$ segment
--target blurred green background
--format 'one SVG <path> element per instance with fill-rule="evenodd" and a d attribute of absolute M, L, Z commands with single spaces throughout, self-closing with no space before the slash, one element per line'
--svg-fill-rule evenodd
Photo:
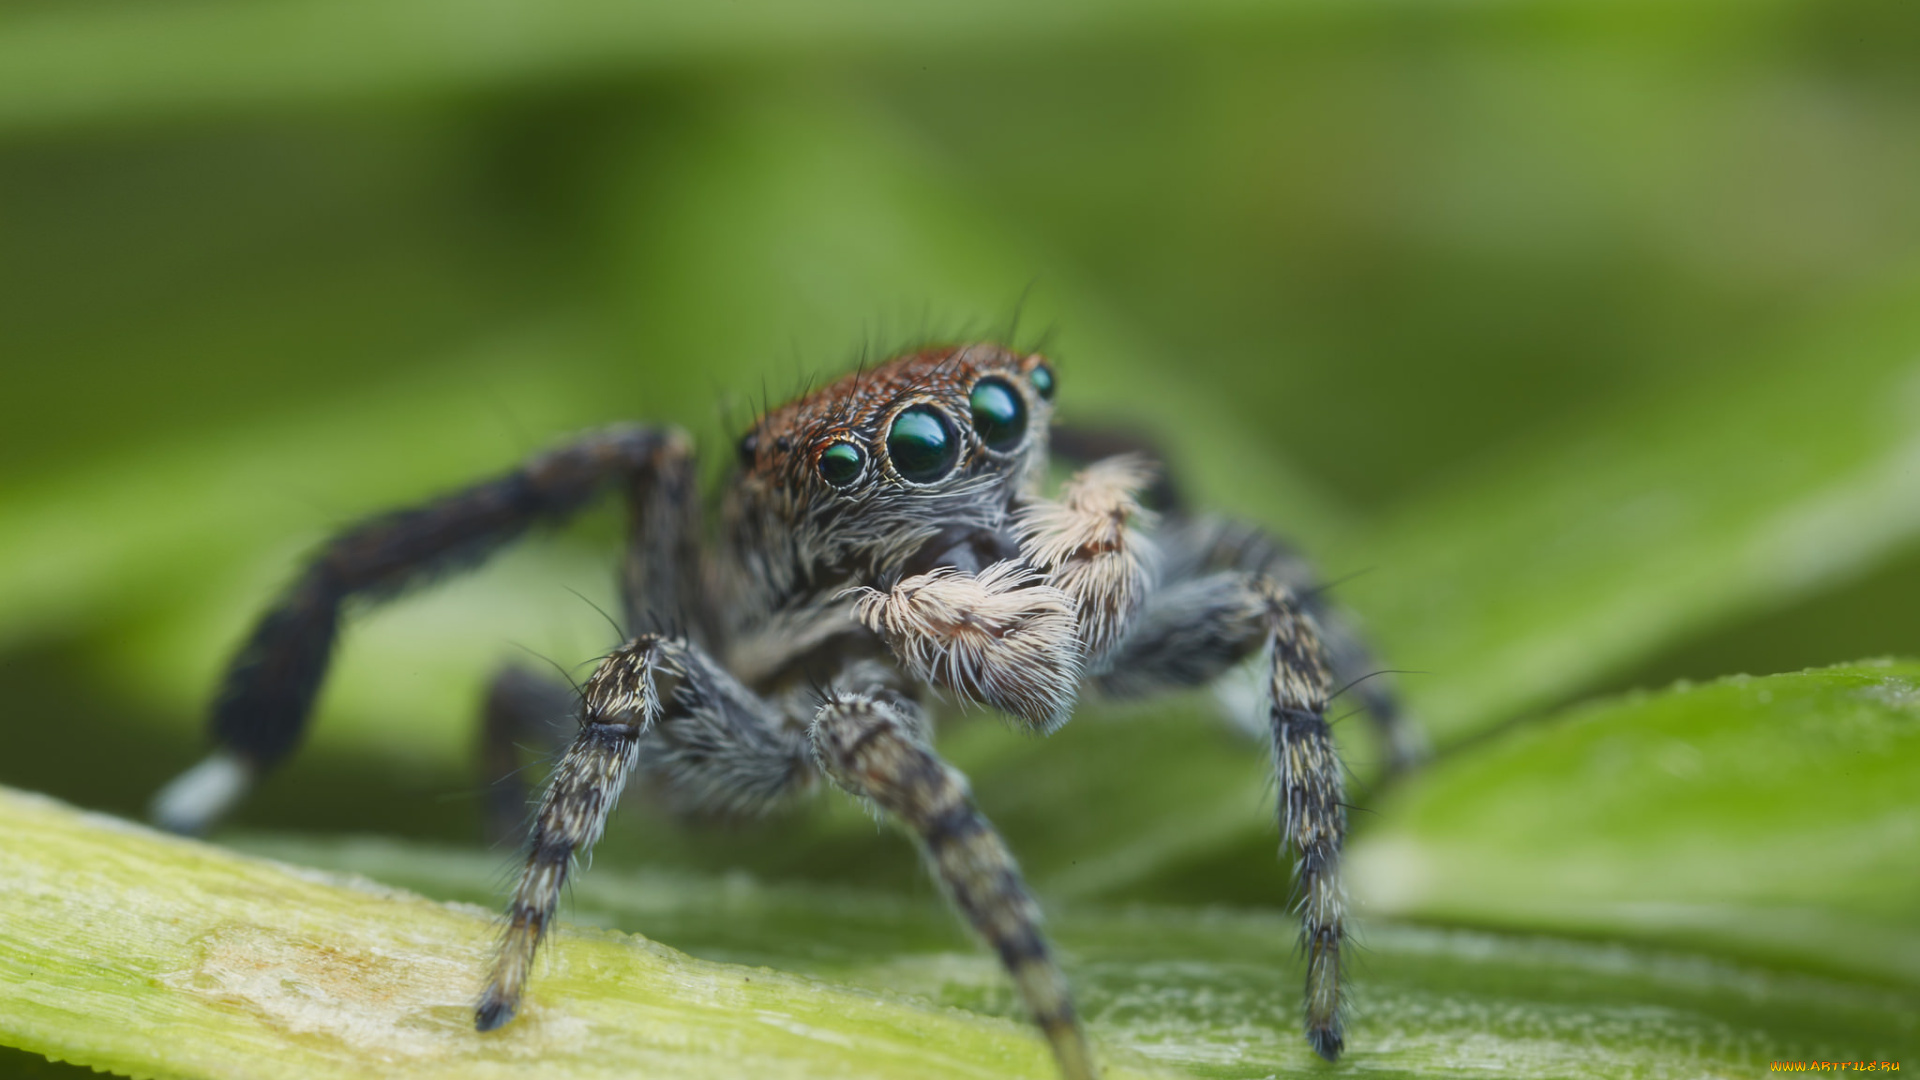
<path fill-rule="evenodd" d="M 626 418 L 674 421 L 723 451 L 756 401 L 917 338 L 1017 335 L 1058 357 L 1066 419 L 1124 421 L 1158 432 L 1203 501 L 1298 537 L 1368 626 L 1447 761 L 1550 709 L 1599 693 L 1920 651 L 1920 7 L 1907 0 L 1062 3 L 660 6 L 596 0 L 92 2 L 0 9 L 0 781 L 128 815 L 201 751 L 200 712 L 229 649 L 302 553 L 343 522 L 497 470 L 580 427 Z M 613 516 L 605 513 L 355 623 L 306 750 L 238 814 L 242 831 L 359 833 L 466 846 L 479 832 L 471 723 L 485 675 L 503 662 L 576 664 L 606 648 L 607 628 L 585 599 L 610 596 Z M 1192 702 L 1079 724 L 1043 745 L 983 723 L 956 726 L 953 751 L 1050 896 L 1276 905 L 1286 894 L 1261 801 L 1264 765 Z M 762 835 L 675 830 L 642 805 L 607 837 L 605 860 L 928 892 L 905 845 L 832 800 Z M 1360 783 L 1378 757 L 1361 732 L 1342 730 Z M 1505 918 L 1452 906 L 1442 921 L 1499 926 Z M 1920 903 L 1910 874 L 1873 904 Z"/>

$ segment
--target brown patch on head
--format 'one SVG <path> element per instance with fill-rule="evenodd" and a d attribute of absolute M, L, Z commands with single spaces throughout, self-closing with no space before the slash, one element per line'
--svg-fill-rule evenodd
<path fill-rule="evenodd" d="M 1043 425 L 1048 403 L 1030 381 L 1031 372 L 1045 361 L 1037 354 L 1022 355 L 992 343 L 935 347 L 898 357 L 872 369 L 853 373 L 767 414 L 740 442 L 741 463 L 748 481 L 773 486 L 822 485 L 820 456 L 837 443 L 851 443 L 863 452 L 862 476 L 872 476 L 886 459 L 885 441 L 891 420 L 901 411 L 918 403 L 939 409 L 963 436 L 962 471 L 988 453 L 971 430 L 969 396 L 978 380 L 989 375 L 999 375 L 1020 387 L 1035 425 Z"/>

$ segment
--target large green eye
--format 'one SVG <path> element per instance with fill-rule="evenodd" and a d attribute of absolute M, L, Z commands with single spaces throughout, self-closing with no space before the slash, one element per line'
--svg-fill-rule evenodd
<path fill-rule="evenodd" d="M 817 467 L 823 479 L 835 487 L 843 487 L 854 482 L 862 473 L 865 454 L 859 447 L 852 443 L 842 441 L 833 443 L 823 450 L 818 458 Z"/>
<path fill-rule="evenodd" d="M 944 414 L 929 406 L 917 405 L 904 410 L 895 417 L 886 439 L 887 450 L 895 469 L 902 478 L 914 483 L 932 483 L 947 474 L 958 460 L 960 448 L 958 434 Z"/>
<path fill-rule="evenodd" d="M 977 383 L 972 392 L 969 401 L 973 425 L 986 446 L 995 451 L 1007 451 L 1019 444 L 1027 429 L 1027 413 L 1024 402 L 1017 391 L 1005 381 L 996 377 L 988 377 Z"/>
<path fill-rule="evenodd" d="M 1055 391 L 1055 377 L 1050 367 L 1043 363 L 1036 366 L 1029 374 L 1029 380 L 1031 384 L 1043 400 L 1051 401 Z"/>

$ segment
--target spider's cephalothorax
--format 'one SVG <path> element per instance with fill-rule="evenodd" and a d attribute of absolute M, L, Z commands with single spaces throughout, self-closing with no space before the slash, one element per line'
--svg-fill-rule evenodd
<path fill-rule="evenodd" d="M 475 1019 L 482 1032 L 511 1020 L 575 856 L 593 845 L 629 776 L 636 771 L 686 811 L 735 814 L 768 810 L 822 778 L 869 802 L 911 832 L 960 915 L 999 955 L 1068 1078 L 1095 1076 L 1094 1062 L 1032 899 L 1005 844 L 972 801 L 965 779 L 935 753 L 927 708 L 940 699 L 989 705 L 1044 733 L 1065 722 L 1082 691 L 1127 698 L 1209 683 L 1245 659 L 1262 655 L 1281 830 L 1294 851 L 1306 965 L 1306 1030 L 1312 1048 L 1331 1061 L 1341 1050 L 1343 780 L 1325 715 L 1333 677 L 1362 673 L 1367 654 L 1321 600 L 1309 567 L 1260 531 L 1188 512 L 1137 439 L 1050 427 L 1056 374 L 1044 359 L 986 344 L 923 350 L 851 376 L 763 416 L 737 445 L 738 464 L 722 498 L 717 541 L 703 531 L 690 440 L 671 428 L 617 427 L 560 447 L 497 479 L 346 529 L 323 547 L 257 625 L 230 668 L 212 714 L 216 753 L 160 793 L 156 818 L 182 832 L 203 830 L 298 743 L 348 598 L 386 598 L 457 563 L 476 561 L 536 524 L 564 519 L 610 489 L 625 497 L 630 533 L 620 578 L 628 625 L 676 628 L 631 638 L 602 659 L 577 698 L 517 668 L 497 678 L 485 712 L 485 766 L 495 779 L 515 773 L 515 742 L 570 711 L 580 725 L 540 800 L 497 961 Z M 1418 755 L 1418 738 L 1377 679 L 1359 690 L 1399 765 Z M 498 781 L 489 824 L 497 835 L 516 831 L 522 796 Z M 1049 435 L 1058 454 L 1087 466 L 1046 495 Z"/>
<path fill-rule="evenodd" d="M 1042 580 L 1042 569 L 1022 554 L 1022 541 L 1038 505 L 1034 484 L 1044 470 L 1054 373 L 1041 358 L 978 346 L 922 352 L 840 382 L 767 415 L 738 445 L 742 469 L 724 495 L 719 577 L 738 665 L 762 674 L 755 660 L 771 655 L 787 666 L 787 675 L 830 681 L 847 655 L 886 639 L 907 676 L 998 707 L 1044 730 L 1065 720 L 1086 654 L 1075 634 L 1075 598 Z M 1136 557 L 1113 590 L 1131 605 L 1142 591 L 1144 567 Z M 796 634 L 817 645 L 797 653 L 791 646 Z M 915 633 L 944 621 L 943 632 Z"/>

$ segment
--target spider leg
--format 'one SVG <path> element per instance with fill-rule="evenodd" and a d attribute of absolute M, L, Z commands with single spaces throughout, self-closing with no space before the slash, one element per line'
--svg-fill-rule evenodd
<path fill-rule="evenodd" d="M 553 771 L 535 817 L 523 871 L 512 898 L 495 963 L 474 1016 L 477 1030 L 490 1031 L 512 1020 L 522 998 L 533 958 L 551 922 L 575 858 L 595 844 L 630 775 L 641 762 L 668 781 L 670 795 L 678 781 L 682 799 L 743 810 L 765 806 L 803 781 L 811 766 L 803 733 L 782 729 L 777 711 L 744 688 L 688 639 L 648 634 L 631 640 L 604 659 L 584 687 L 579 731 Z"/>
<path fill-rule="evenodd" d="M 702 528 L 696 461 L 682 435 L 679 441 L 650 456 L 645 467 L 631 470 L 619 477 L 627 516 L 626 540 L 620 579 L 622 602 L 629 634 L 655 628 L 647 623 L 664 620 L 705 648 L 714 649 L 721 645 L 720 607 L 708 601 L 701 548 Z"/>
<path fill-rule="evenodd" d="M 1286 586 L 1265 579 L 1254 586 L 1265 603 L 1275 770 L 1279 781 L 1281 831 L 1296 852 L 1295 875 L 1308 966 L 1306 980 L 1306 1033 L 1313 1050 L 1330 1062 L 1343 1050 L 1341 1006 L 1340 954 L 1344 936 L 1345 892 L 1341 876 L 1341 859 L 1346 827 L 1342 765 L 1325 716 L 1330 692 L 1330 675 L 1315 622 Z"/>
<path fill-rule="evenodd" d="M 1385 747 L 1388 773 L 1408 772 L 1431 756 L 1431 747 L 1421 726 L 1404 711 L 1390 675 L 1384 673 L 1348 613 L 1332 602 L 1317 571 L 1300 552 L 1261 529 L 1215 517 L 1190 515 L 1188 494 L 1177 483 L 1162 446 L 1150 436 L 1127 428 L 1085 427 L 1055 424 L 1050 435 L 1050 451 L 1062 460 L 1082 466 L 1123 454 L 1151 464 L 1150 481 L 1139 493 L 1140 504 L 1164 517 L 1165 526 L 1153 535 L 1162 556 L 1161 577 L 1167 583 L 1228 569 L 1267 574 L 1288 584 L 1315 617 L 1337 682 L 1358 699 Z M 1128 664 L 1112 656 L 1106 667 L 1120 673 Z M 1205 679 L 1175 678 L 1172 685 L 1193 685 Z"/>
<path fill-rule="evenodd" d="M 1155 536 L 1162 546 L 1165 580 L 1177 584 L 1228 570 L 1267 576 L 1285 584 L 1313 617 L 1337 687 L 1343 687 L 1361 703 L 1385 749 L 1388 773 L 1400 773 L 1414 768 L 1431 755 L 1423 728 L 1403 708 L 1390 673 L 1386 673 L 1359 633 L 1352 616 L 1332 600 L 1327 587 L 1310 561 L 1295 549 L 1258 527 L 1215 517 L 1202 517 L 1171 523 Z M 1184 616 L 1164 611 L 1147 619 L 1180 624 Z M 1155 597 L 1156 610 L 1162 599 L 1179 602 L 1178 596 L 1169 591 Z M 1141 646 L 1151 647 L 1151 630 L 1141 638 Z M 1183 679 L 1176 682 L 1188 686 L 1199 680 Z"/>
<path fill-rule="evenodd" d="M 1048 1040 L 1063 1076 L 1070 1080 L 1089 1080 L 1098 1075 L 1066 982 L 1043 935 L 1041 910 L 1028 892 L 1012 854 L 985 816 L 974 806 L 966 779 L 937 755 L 927 743 L 928 725 L 916 705 L 894 695 L 835 692 L 819 709 L 809 733 L 820 768 L 842 788 L 873 803 L 914 834 L 931 871 L 965 921 L 998 954 L 1030 1012 Z"/>
<path fill-rule="evenodd" d="M 1333 1061 L 1343 1048 L 1340 955 L 1344 934 L 1345 895 L 1341 879 L 1341 854 L 1345 836 L 1344 776 L 1326 717 L 1332 677 L 1316 619 L 1290 587 L 1272 577 L 1232 570 L 1183 581 L 1157 593 L 1100 686 L 1111 695 L 1131 695 L 1209 681 L 1258 648 L 1267 656 L 1266 694 L 1273 760 L 1279 788 L 1278 818 L 1284 841 L 1295 852 L 1295 878 L 1307 965 L 1305 1020 L 1309 1042 L 1322 1057 Z"/>
<path fill-rule="evenodd" d="M 647 478 L 686 461 L 691 451 L 685 435 L 669 429 L 621 427 L 605 430 L 537 456 L 517 470 L 416 507 L 378 516 L 349 527 L 325 543 L 254 627 L 226 671 L 209 717 L 214 754 L 163 788 L 152 803 L 152 817 L 165 828 L 190 833 L 203 831 L 239 800 L 254 779 L 287 757 L 300 741 L 329 662 L 345 604 L 350 600 L 383 601 L 450 571 L 475 565 L 534 526 L 568 519 L 623 477 L 640 497 L 661 489 Z M 636 584 L 630 572 L 627 595 L 648 595 L 652 581 Z"/>

